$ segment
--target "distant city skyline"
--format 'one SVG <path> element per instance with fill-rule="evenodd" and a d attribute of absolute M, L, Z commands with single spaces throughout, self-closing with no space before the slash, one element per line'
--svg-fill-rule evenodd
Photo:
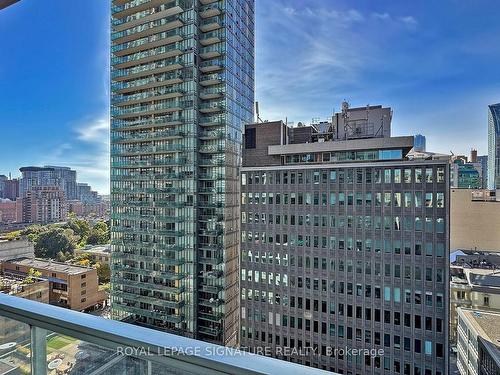
<path fill-rule="evenodd" d="M 493 1 L 480 0 L 474 3 L 459 3 L 455 1 L 399 3 L 387 0 L 350 2 L 346 0 L 330 1 L 312 0 L 305 2 L 297 0 L 258 1 L 256 5 L 256 98 L 259 102 L 261 119 L 310 122 L 311 118 L 327 118 L 346 99 L 353 106 L 377 103 L 394 108 L 393 135 L 420 134 L 426 135 L 428 151 L 469 155 L 470 148 L 477 148 L 479 156 L 487 154 L 488 105 L 500 102 L 500 71 L 494 63 L 500 59 L 500 46 L 496 41 L 500 28 L 498 21 L 500 10 Z M 9 58 L 0 60 L 0 100 L 2 107 L 0 153 L 0 173 L 17 172 L 20 165 L 66 165 L 78 170 L 81 180 L 89 183 L 101 193 L 109 193 L 109 4 L 100 0 L 74 0 L 70 5 L 65 0 L 53 0 L 49 6 L 36 0 L 24 0 L 0 11 L 0 32 L 3 36 L 3 49 L 9 51 Z"/>

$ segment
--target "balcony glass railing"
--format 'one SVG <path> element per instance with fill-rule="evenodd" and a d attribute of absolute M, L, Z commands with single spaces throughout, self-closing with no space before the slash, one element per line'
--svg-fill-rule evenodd
<path fill-rule="evenodd" d="M 172 180 L 176 180 L 185 179 L 186 177 L 185 173 L 179 172 L 181 173 L 177 173 L 171 172 L 173 173 L 131 173 L 116 175 L 111 175 L 111 181 L 142 181 L 161 180 L 168 179 Z"/>
<path fill-rule="evenodd" d="M 170 38 L 177 36 L 184 39 L 184 36 L 178 29 L 172 30 L 156 34 L 146 37 L 132 41 L 123 43 L 116 45 L 111 46 L 111 52 L 115 53 L 129 49 L 143 46 L 162 40 Z M 180 38 L 176 38 L 178 42 Z"/>
<path fill-rule="evenodd" d="M 185 151 L 186 147 L 184 145 L 172 144 L 167 145 L 157 145 L 159 146 L 153 145 L 144 146 L 140 145 L 139 146 L 123 147 L 113 147 L 111 151 L 111 155 L 134 155 L 139 154 L 162 153 L 168 153 Z"/>
<path fill-rule="evenodd" d="M 114 79 L 122 77 L 128 77 L 135 74 L 139 74 L 146 71 L 146 74 L 150 74 L 154 73 L 154 70 L 163 68 L 168 67 L 173 65 L 177 65 L 184 66 L 183 60 L 177 57 L 172 58 L 164 59 L 147 64 L 145 64 L 126 69 L 114 69 L 111 73 L 111 78 Z"/>
<path fill-rule="evenodd" d="M 149 30 L 155 28 L 164 26 L 172 23 L 173 22 L 180 22 L 179 15 L 175 15 L 166 17 L 143 24 L 121 31 L 117 32 L 113 32 L 111 36 L 111 40 L 113 41 L 117 39 L 126 37 Z"/>
<path fill-rule="evenodd" d="M 220 54 L 224 52 L 224 50 L 223 45 L 219 44 L 214 44 L 216 45 L 205 46 L 207 47 L 202 47 L 199 52 L 200 55 L 211 54 L 211 53 L 216 54 Z"/>
<path fill-rule="evenodd" d="M 125 63 L 132 61 L 138 61 L 145 58 L 164 54 L 181 49 L 180 43 L 176 42 L 168 45 L 155 48 L 140 52 L 129 55 L 118 57 L 111 57 L 111 65 L 117 65 Z"/>
<path fill-rule="evenodd" d="M 176 84 L 172 87 L 164 87 L 158 88 L 143 92 L 135 94 L 127 95 L 113 95 L 111 99 L 111 105 L 125 105 L 129 104 L 133 102 L 142 102 L 146 101 L 150 102 L 154 100 L 158 100 L 159 97 L 166 96 L 182 96 L 184 92 Z"/>
<path fill-rule="evenodd" d="M 116 120 L 112 121 L 112 130 L 117 129 L 132 130 L 135 128 L 145 128 L 149 127 L 165 125 L 169 125 L 170 123 L 183 122 L 183 118 L 177 115 L 169 114 L 170 115 L 160 116 L 150 119 L 144 119 L 132 121 Z"/>
<path fill-rule="evenodd" d="M 4 294 L 0 294 L 0 318 L 9 335 L 3 335 L 0 345 L 9 349 L 2 351 L 2 360 L 13 373 L 27 373 L 42 375 L 55 373 L 88 374 L 178 374 L 205 375 L 209 373 L 213 375 L 232 374 L 254 375 L 261 374 L 318 375 L 328 373 L 317 369 L 219 346 L 184 337 L 121 322 L 107 319 Z M 139 309 L 125 304 L 116 308 L 130 313 L 170 321 L 174 323 L 180 322 L 184 317 L 163 312 L 159 309 L 151 310 Z M 221 316 L 217 312 L 200 314 L 200 318 L 217 321 Z"/>
<path fill-rule="evenodd" d="M 169 166 L 182 165 L 186 164 L 187 160 L 186 158 L 161 158 L 163 159 L 151 160 L 132 160 L 116 161 L 112 162 L 112 166 L 118 168 L 141 168 L 157 166 Z M 131 191 L 130 193 L 135 193 Z"/>
<path fill-rule="evenodd" d="M 175 0 L 165 4 L 161 5 L 155 9 L 154 8 L 141 11 L 125 17 L 119 18 L 112 18 L 112 26 L 119 26 L 129 22 L 139 20 L 146 17 L 166 10 L 180 5 L 180 0 Z M 112 13 L 114 14 L 121 11 L 125 10 L 125 8 L 116 8 L 122 10 L 116 10 L 112 9 Z"/>
<path fill-rule="evenodd" d="M 138 115 L 136 114 L 146 115 L 150 112 L 158 112 L 175 110 L 179 110 L 184 107 L 184 103 L 178 100 L 161 100 L 154 104 L 148 105 L 139 105 L 127 107 L 116 107 L 112 108 L 111 115 L 113 116 L 117 116 Z"/>
<path fill-rule="evenodd" d="M 178 137 L 182 137 L 186 135 L 186 133 L 178 130 L 166 130 L 164 131 L 149 132 L 137 133 L 129 133 L 131 134 L 124 133 L 119 135 L 115 134 L 111 134 L 111 140 L 116 142 L 134 140 L 143 140 L 165 138 Z"/>
<path fill-rule="evenodd" d="M 199 10 L 200 13 L 206 12 L 212 10 L 221 11 L 222 9 L 218 3 L 211 3 L 213 4 L 209 4 L 201 6 Z"/>
<path fill-rule="evenodd" d="M 160 86 L 162 82 L 178 79 L 182 79 L 183 78 L 181 73 L 173 72 L 171 73 L 166 73 L 158 75 L 154 75 L 150 77 L 129 81 L 117 82 L 112 83 L 111 87 L 113 91 L 117 91 L 127 89 L 138 89 L 144 86 L 151 84 L 157 84 L 154 86 Z"/>
<path fill-rule="evenodd" d="M 222 18 L 218 16 L 215 16 L 201 20 L 200 25 L 202 28 L 207 26 L 210 25 L 217 25 L 217 27 L 221 27 L 223 24 Z"/>

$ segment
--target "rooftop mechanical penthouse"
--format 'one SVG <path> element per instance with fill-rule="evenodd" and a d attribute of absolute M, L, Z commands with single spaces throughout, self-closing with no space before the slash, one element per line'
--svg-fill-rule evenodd
<path fill-rule="evenodd" d="M 243 157 L 241 209 L 242 233 L 241 276 L 241 345 L 255 352 L 269 346 L 276 357 L 303 364 L 341 373 L 356 374 L 377 374 L 381 373 L 439 375 L 448 374 L 449 214 L 449 165 L 447 160 L 417 160 L 412 157 L 413 137 L 390 137 L 392 113 L 389 108 L 375 107 L 350 108 L 345 104 L 343 110 L 328 122 L 292 128 L 280 121 L 250 124 L 245 129 Z"/>

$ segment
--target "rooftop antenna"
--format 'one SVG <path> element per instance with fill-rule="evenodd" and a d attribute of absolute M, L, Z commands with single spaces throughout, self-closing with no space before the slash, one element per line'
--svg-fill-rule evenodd
<path fill-rule="evenodd" d="M 255 103 L 255 109 L 257 118 L 257 122 L 263 123 L 261 122 L 263 122 L 261 118 L 260 117 L 259 108 L 259 104 L 257 100 Z"/>

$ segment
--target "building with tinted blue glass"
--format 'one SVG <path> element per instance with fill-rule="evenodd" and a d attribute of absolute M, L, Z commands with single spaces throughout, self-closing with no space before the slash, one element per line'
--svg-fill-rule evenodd
<path fill-rule="evenodd" d="M 414 151 L 419 152 L 426 152 L 426 137 L 420 134 L 416 134 L 414 138 Z"/>
<path fill-rule="evenodd" d="M 111 298 L 112 316 L 153 328 L 228 345 L 236 345 L 239 319 L 238 285 L 239 269 L 239 175 L 243 126 L 253 121 L 254 81 L 254 0 L 165 0 L 135 1 L 113 0 L 111 6 L 111 151 L 112 257 Z"/>
<path fill-rule="evenodd" d="M 488 106 L 488 188 L 492 190 L 500 187 L 500 103 Z"/>

